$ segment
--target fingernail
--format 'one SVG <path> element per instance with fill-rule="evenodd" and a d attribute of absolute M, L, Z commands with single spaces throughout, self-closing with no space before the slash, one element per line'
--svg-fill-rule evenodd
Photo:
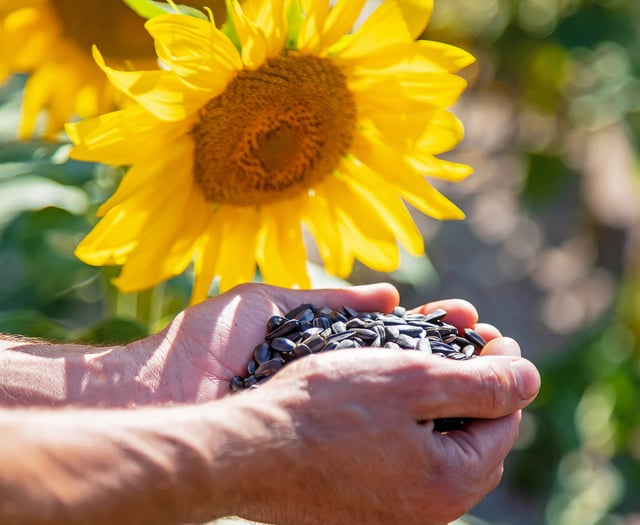
<path fill-rule="evenodd" d="M 540 376 L 538 371 L 533 364 L 525 359 L 519 359 L 511 362 L 511 366 L 516 379 L 520 395 L 523 400 L 528 400 L 536 396 L 540 388 Z"/>

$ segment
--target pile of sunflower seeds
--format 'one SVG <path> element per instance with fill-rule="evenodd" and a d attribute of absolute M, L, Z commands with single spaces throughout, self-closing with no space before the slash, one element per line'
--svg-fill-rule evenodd
<path fill-rule="evenodd" d="M 456 360 L 465 360 L 476 356 L 486 343 L 480 335 L 468 327 L 461 334 L 455 326 L 444 322 L 447 312 L 441 308 L 427 314 L 409 312 L 400 305 L 388 314 L 376 312 L 359 312 L 347 306 L 338 310 L 306 304 L 302 304 L 282 316 L 272 316 L 266 323 L 267 334 L 264 341 L 255 347 L 252 358 L 248 364 L 246 377 L 236 376 L 231 380 L 231 390 L 235 392 L 250 388 L 255 388 L 269 379 L 290 361 L 307 355 L 342 349 L 368 347 L 379 347 L 397 350 L 409 350 L 425 352 Z M 459 418 L 436 419 L 436 429 L 442 432 L 457 428 L 465 422 Z"/>

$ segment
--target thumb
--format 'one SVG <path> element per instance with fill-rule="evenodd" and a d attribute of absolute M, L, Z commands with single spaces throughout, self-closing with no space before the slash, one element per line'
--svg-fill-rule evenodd
<path fill-rule="evenodd" d="M 452 417 L 461 417 L 491 419 L 503 417 L 523 408 L 532 402 L 539 390 L 541 382 L 539 372 L 531 362 L 523 358 L 508 356 L 484 356 L 464 361 L 456 361 L 434 357 L 434 366 L 430 367 L 428 384 L 424 386 L 429 392 L 425 394 L 420 408 L 421 416 L 428 419 Z"/>

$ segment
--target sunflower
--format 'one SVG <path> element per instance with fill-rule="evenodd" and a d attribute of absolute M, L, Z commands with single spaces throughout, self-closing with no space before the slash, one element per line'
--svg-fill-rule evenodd
<path fill-rule="evenodd" d="M 67 126 L 76 159 L 131 166 L 113 196 L 97 210 L 101 220 L 77 247 L 76 255 L 90 265 L 123 265 L 115 284 L 124 292 L 142 290 L 183 272 L 193 261 L 195 279 L 191 302 L 203 301 L 214 278 L 219 277 L 220 291 L 253 279 L 257 268 L 264 282 L 289 287 L 310 288 L 303 228 L 313 237 L 327 272 L 344 278 L 350 274 L 355 258 L 376 271 L 389 272 L 399 266 L 401 244 L 411 256 L 424 254 L 423 239 L 405 203 L 436 219 L 461 219 L 464 213 L 428 183 L 427 177 L 459 182 L 472 171 L 469 166 L 435 158 L 462 140 L 462 124 L 447 108 L 454 104 L 467 84 L 455 73 L 474 60 L 466 51 L 437 42 L 418 40 L 431 14 L 432 0 L 386 0 L 351 32 L 366 0 L 340 0 L 330 7 L 328 0 L 233 0 L 230 4 L 233 34 L 218 29 L 211 13 L 205 19 L 177 13 L 155 16 L 145 26 L 153 38 L 162 68 L 149 71 L 122 72 L 107 66 L 97 48 L 93 56 L 115 87 L 137 102 L 132 107 Z"/>
<path fill-rule="evenodd" d="M 142 68 L 158 67 L 152 39 L 143 28 L 143 19 L 120 0 L 0 0 L 0 84 L 13 72 L 30 74 L 25 87 L 22 115 L 18 136 L 24 140 L 34 135 L 38 116 L 42 110 L 47 110 L 47 121 L 43 131 L 44 136 L 51 137 L 62 131 L 64 123 L 76 116 L 85 118 L 112 110 L 122 102 L 123 98 L 108 81 L 91 56 L 91 45 L 98 44 L 113 66 L 127 68 L 135 67 Z"/>

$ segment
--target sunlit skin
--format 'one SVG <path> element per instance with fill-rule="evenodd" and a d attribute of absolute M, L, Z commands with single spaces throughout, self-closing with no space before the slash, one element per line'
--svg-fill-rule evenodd
<path fill-rule="evenodd" d="M 197 523 L 232 514 L 267 523 L 324 524 L 352 522 L 379 525 L 397 522 L 426 525 L 446 524 L 463 514 L 496 486 L 502 475 L 503 461 L 517 437 L 521 409 L 530 403 L 539 389 L 539 375 L 531 363 L 521 357 L 517 343 L 489 325 L 479 323 L 474 307 L 463 300 L 438 301 L 417 308 L 423 312 L 445 307 L 449 321 L 460 328 L 472 327 L 489 341 L 480 357 L 461 363 L 418 352 L 398 352 L 381 349 L 336 351 L 295 360 L 259 389 L 229 395 L 229 379 L 243 371 L 255 345 L 264 337 L 264 318 L 306 302 L 338 308 L 346 303 L 359 310 L 389 311 L 399 302 L 396 289 L 385 284 L 329 290 L 295 291 L 250 283 L 185 310 L 163 332 L 122 347 L 97 348 L 0 338 L 0 427 L 3 437 L 0 449 L 0 523 L 23 524 Z M 444 434 L 433 431 L 433 419 L 453 416 L 477 418 L 462 429 Z"/>

